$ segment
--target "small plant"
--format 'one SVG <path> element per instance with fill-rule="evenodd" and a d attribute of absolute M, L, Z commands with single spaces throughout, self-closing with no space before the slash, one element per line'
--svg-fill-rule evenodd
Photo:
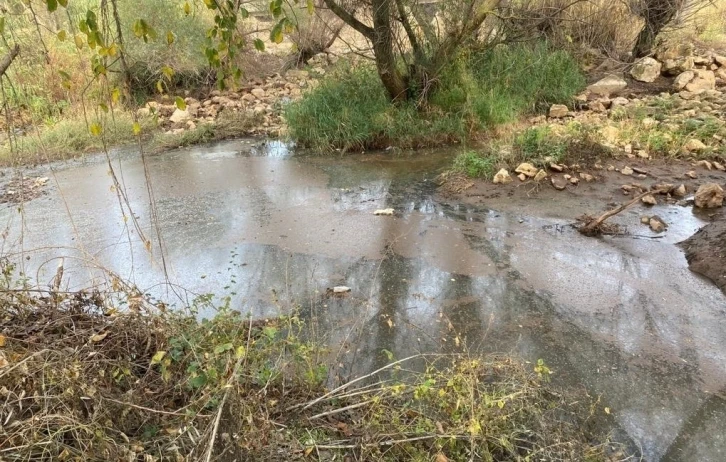
<path fill-rule="evenodd" d="M 559 136 L 554 134 L 549 126 L 537 126 L 528 128 L 516 137 L 513 144 L 513 147 L 523 161 L 530 161 L 540 164 L 544 163 L 546 158 L 550 162 L 561 162 L 564 158 L 567 152 L 567 140 Z"/>
<path fill-rule="evenodd" d="M 459 154 L 454 161 L 454 170 L 464 173 L 468 176 L 474 178 L 492 178 L 495 172 L 495 159 L 492 157 L 483 157 L 475 151 L 466 151 Z"/>

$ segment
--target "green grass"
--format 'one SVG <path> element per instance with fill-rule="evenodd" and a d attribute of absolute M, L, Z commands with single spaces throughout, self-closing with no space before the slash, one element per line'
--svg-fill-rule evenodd
<path fill-rule="evenodd" d="M 555 135 L 549 126 L 538 126 L 528 128 L 516 136 L 513 143 L 513 150 L 521 162 L 529 162 L 540 165 L 550 162 L 558 163 L 563 161 L 568 151 L 568 140 L 564 137 Z"/>
<path fill-rule="evenodd" d="M 394 145 L 404 148 L 414 148 L 467 140 L 473 134 L 499 124 L 513 121 L 524 115 L 540 111 L 554 103 L 566 103 L 584 86 L 585 81 L 574 59 L 562 51 L 553 51 L 543 43 L 535 46 L 499 46 L 487 51 L 463 55 L 440 76 L 440 82 L 425 107 L 418 108 L 411 104 L 395 106 L 389 103 L 375 70 L 369 67 L 343 68 L 329 74 L 316 89 L 305 95 L 302 100 L 291 104 L 285 110 L 290 136 L 301 145 L 324 151 L 380 148 Z"/>
<path fill-rule="evenodd" d="M 485 178 L 490 179 L 494 176 L 497 162 L 497 160 L 494 156 L 488 155 L 482 155 L 474 151 L 464 151 L 455 157 L 453 169 L 456 171 L 464 173 L 468 176 L 474 178 Z"/>

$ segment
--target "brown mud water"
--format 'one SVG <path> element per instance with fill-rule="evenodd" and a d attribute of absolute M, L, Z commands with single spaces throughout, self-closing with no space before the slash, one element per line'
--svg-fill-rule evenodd
<path fill-rule="evenodd" d="M 237 141 L 170 152 L 147 159 L 147 172 L 135 153 L 121 153 L 112 165 L 131 206 L 125 221 L 104 160 L 66 166 L 55 165 L 27 173 L 26 177 L 50 177 L 48 193 L 19 207 L 5 207 L 0 214 L 7 227 L 4 249 L 30 278 L 47 285 L 54 277 L 58 259 L 64 257 L 65 281 L 69 289 L 85 287 L 104 277 L 98 267 L 107 268 L 155 296 L 186 302 L 198 293 L 232 293 L 231 306 L 261 318 L 285 315 L 297 305 L 310 327 L 342 355 L 336 375 L 347 380 L 386 365 L 389 352 L 396 359 L 423 352 L 508 352 L 534 362 L 542 358 L 554 372 L 552 379 L 565 386 L 584 387 L 619 428 L 647 460 L 721 460 L 726 447 L 722 429 L 726 423 L 726 297 L 713 283 L 690 271 L 679 243 L 707 223 L 688 207 L 661 204 L 648 209 L 668 222 L 668 231 L 658 237 L 640 224 L 641 209 L 630 209 L 610 219 L 630 231 L 623 236 L 584 237 L 570 226 L 578 216 L 603 210 L 605 193 L 590 184 L 577 193 L 542 190 L 537 195 L 521 189 L 510 193 L 489 190 L 464 198 L 444 197 L 437 192 L 436 177 L 450 164 L 454 151 L 401 154 L 380 153 L 334 157 L 296 155 L 281 144 Z M 349 286 L 349 294 L 326 296 L 327 288 Z M 375 216 L 374 211 L 393 208 L 392 216 Z M 150 207 L 147 175 L 156 201 Z"/>

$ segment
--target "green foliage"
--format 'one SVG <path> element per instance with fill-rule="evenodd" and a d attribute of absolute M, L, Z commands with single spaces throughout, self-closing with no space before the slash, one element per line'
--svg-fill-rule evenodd
<path fill-rule="evenodd" d="M 300 101 L 288 106 L 285 114 L 292 138 L 304 145 L 318 149 L 357 149 L 383 147 L 395 142 L 399 147 L 418 147 L 454 141 L 464 141 L 472 131 L 511 121 L 554 103 L 568 102 L 585 83 L 575 61 L 565 52 L 551 50 L 545 43 L 534 46 L 502 46 L 486 51 L 462 55 L 456 63 L 444 71 L 427 104 L 419 107 L 411 104 L 391 105 L 375 71 L 369 68 L 345 68 L 326 78 L 319 87 L 309 93 Z"/>
<path fill-rule="evenodd" d="M 528 128 L 516 136 L 513 143 L 513 149 L 519 156 L 520 160 L 530 162 L 537 164 L 543 164 L 547 162 L 560 162 L 564 159 L 568 149 L 568 141 L 563 137 L 553 134 L 550 126 L 542 125 Z"/>
<path fill-rule="evenodd" d="M 491 179 L 495 173 L 496 159 L 492 156 L 482 156 L 478 153 L 473 151 L 464 151 L 455 157 L 453 168 L 456 171 L 464 173 L 468 176 L 473 178 L 477 178 L 481 177 Z"/>

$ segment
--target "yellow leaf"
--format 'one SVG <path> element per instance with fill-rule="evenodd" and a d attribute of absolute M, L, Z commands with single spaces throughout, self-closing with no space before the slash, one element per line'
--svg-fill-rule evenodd
<path fill-rule="evenodd" d="M 95 343 L 104 340 L 108 335 L 108 331 L 107 331 L 100 334 L 93 335 L 90 340 Z"/>
<path fill-rule="evenodd" d="M 505 402 L 504 400 L 500 400 L 497 402 L 497 406 L 501 409 L 505 406 Z"/>
<path fill-rule="evenodd" d="M 166 35 L 166 37 L 168 45 L 170 45 L 174 43 L 176 35 L 171 31 L 168 31 Z"/>
<path fill-rule="evenodd" d="M 185 15 L 189 15 L 191 12 L 191 7 L 189 3 L 187 2 L 186 1 L 183 7 L 183 10 L 185 14 Z"/>
<path fill-rule="evenodd" d="M 9 365 L 9 363 L 5 357 L 0 352 L 0 369 L 1 369 Z"/>
<path fill-rule="evenodd" d="M 74 40 L 75 44 L 78 49 L 82 49 L 84 46 L 85 42 L 84 37 L 83 35 L 79 33 L 74 36 Z"/>
<path fill-rule="evenodd" d="M 237 359 L 244 357 L 246 353 L 246 350 L 244 346 L 241 345 L 237 347 L 235 351 L 235 355 Z"/>
<path fill-rule="evenodd" d="M 139 135 L 141 131 L 141 127 L 139 123 L 137 122 L 136 121 L 133 125 L 133 131 L 134 135 Z"/>
<path fill-rule="evenodd" d="M 150 365 L 154 365 L 160 363 L 164 358 L 166 354 L 166 351 L 162 350 L 156 352 L 153 356 L 151 360 Z"/>
<path fill-rule="evenodd" d="M 159 93 L 163 93 L 164 92 L 163 85 L 161 80 L 158 80 L 156 84 L 156 88 Z"/>
<path fill-rule="evenodd" d="M 186 110 L 187 105 L 183 98 L 182 98 L 179 96 L 177 96 L 175 100 L 175 104 L 178 109 L 182 111 Z"/>
<path fill-rule="evenodd" d="M 391 328 L 393 327 L 393 321 L 389 318 L 387 321 L 387 323 L 390 329 Z"/>
<path fill-rule="evenodd" d="M 102 132 L 102 126 L 98 123 L 94 123 L 90 125 L 89 129 L 92 135 L 96 136 L 100 136 Z"/>
<path fill-rule="evenodd" d="M 479 435 L 481 432 L 481 426 L 478 420 L 474 419 L 471 419 L 468 428 L 469 433 L 473 436 Z"/>
<path fill-rule="evenodd" d="M 4 335 L 0 334 L 0 347 L 4 347 L 6 344 L 6 337 Z"/>
<path fill-rule="evenodd" d="M 58 40 L 62 42 L 66 40 L 67 36 L 67 34 L 65 30 L 60 30 L 57 34 L 57 36 Z"/>
<path fill-rule="evenodd" d="M 111 93 L 111 99 L 114 104 L 118 103 L 121 93 L 119 89 L 118 88 L 114 88 Z"/>
<path fill-rule="evenodd" d="M 605 413 L 609 415 L 611 411 L 609 407 L 605 407 L 604 409 Z"/>
<path fill-rule="evenodd" d="M 161 70 L 164 76 L 169 80 L 171 80 L 174 75 L 174 71 L 171 67 L 167 66 L 163 66 Z"/>
<path fill-rule="evenodd" d="M 107 52 L 108 56 L 113 57 L 115 57 L 117 54 L 118 48 L 116 44 L 114 43 L 108 47 Z"/>

